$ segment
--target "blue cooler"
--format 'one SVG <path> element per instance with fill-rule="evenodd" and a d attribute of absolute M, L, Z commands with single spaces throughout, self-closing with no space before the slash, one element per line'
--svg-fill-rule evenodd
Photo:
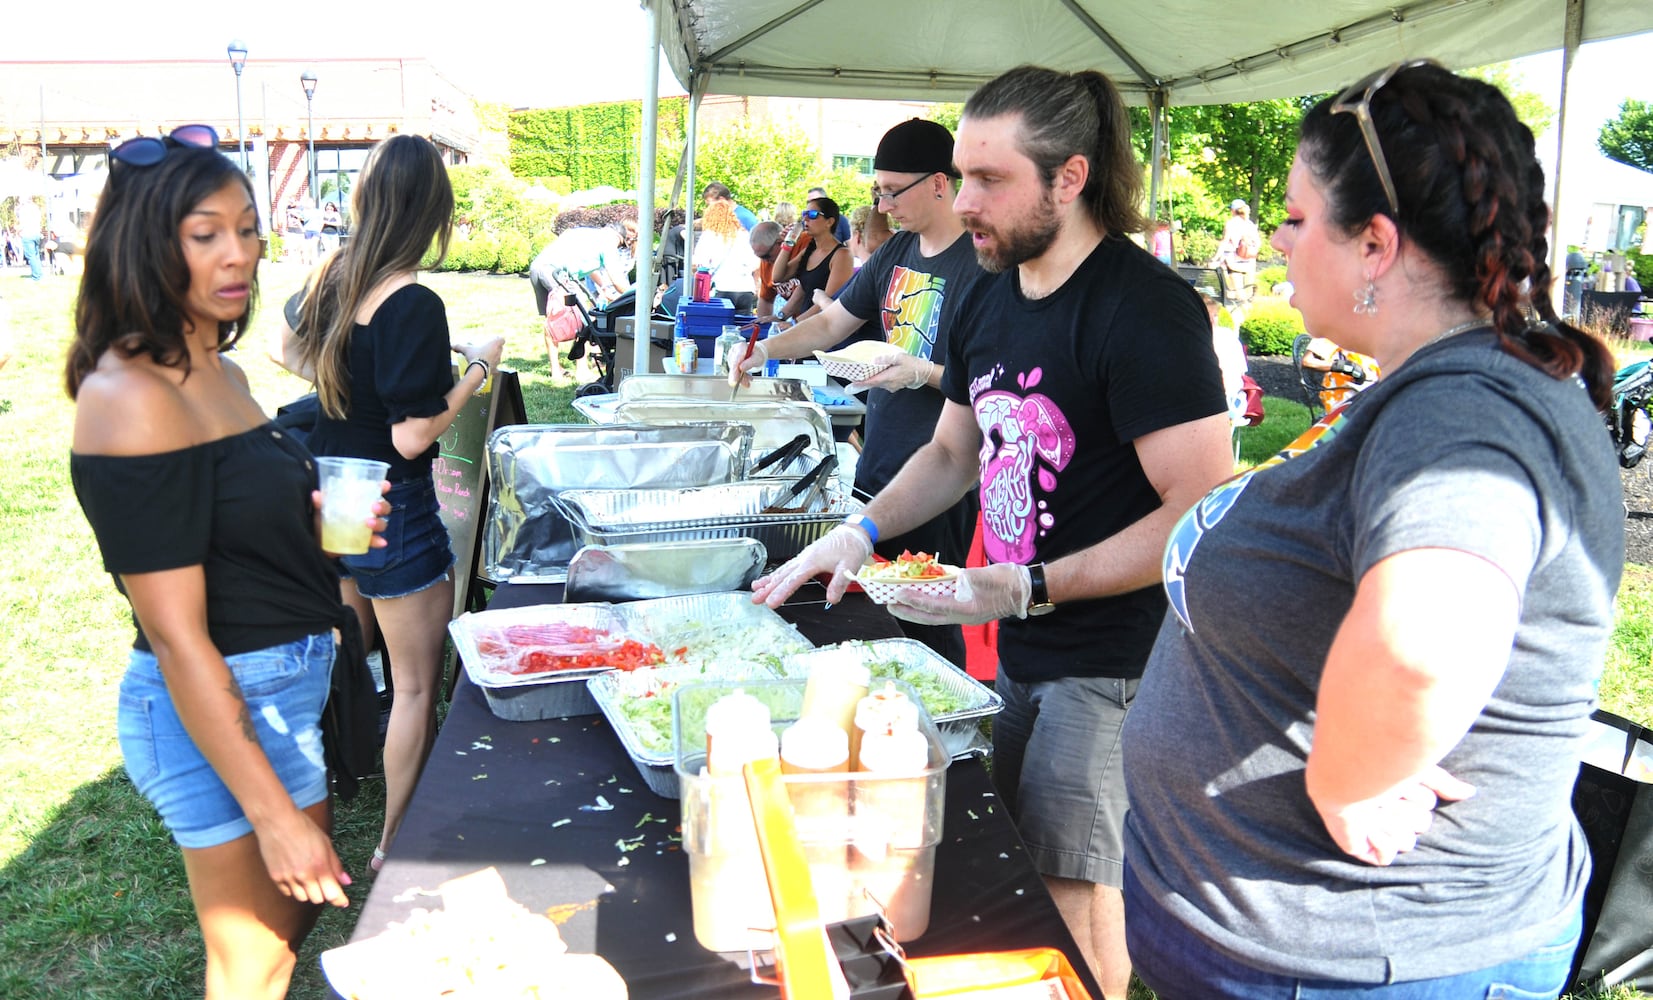
<path fill-rule="evenodd" d="M 737 323 L 734 306 L 730 300 L 722 298 L 713 298 L 706 302 L 680 301 L 676 317 L 674 338 L 688 337 L 696 341 L 701 357 L 708 358 L 715 356 L 715 342 L 721 334 L 723 325 Z"/>

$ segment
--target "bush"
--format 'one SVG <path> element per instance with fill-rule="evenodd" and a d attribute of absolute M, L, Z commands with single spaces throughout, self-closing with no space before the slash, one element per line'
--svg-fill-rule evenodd
<path fill-rule="evenodd" d="M 499 242 L 493 235 L 485 231 L 471 232 L 466 242 L 464 253 L 459 255 L 459 266 L 461 270 L 484 271 L 492 271 L 499 262 Z"/>
<path fill-rule="evenodd" d="M 1305 331 L 1300 313 L 1286 305 L 1273 302 L 1260 302 L 1248 311 L 1240 331 L 1249 353 L 1256 355 L 1290 356 L 1293 340 Z"/>
<path fill-rule="evenodd" d="M 1203 230 L 1185 230 L 1176 238 L 1176 247 L 1182 261 L 1203 266 L 1215 256 L 1220 239 L 1217 235 Z"/>
<path fill-rule="evenodd" d="M 459 271 L 463 268 L 462 261 L 468 254 L 467 238 L 456 230 L 450 241 L 447 256 L 436 266 L 436 270 L 447 272 Z M 434 259 L 434 250 L 427 253 L 427 257 Z"/>
<path fill-rule="evenodd" d="M 285 241 L 281 233 L 272 231 L 266 235 L 266 249 L 265 256 L 268 261 L 279 262 L 282 258 L 285 248 Z"/>
<path fill-rule="evenodd" d="M 1257 273 L 1258 292 L 1262 294 L 1271 294 L 1275 286 L 1286 279 L 1286 267 L 1282 265 L 1270 265 L 1259 269 Z"/>
<path fill-rule="evenodd" d="M 499 238 L 497 270 L 502 273 L 521 273 L 527 270 L 532 259 L 528 237 L 516 232 L 506 232 Z"/>
<path fill-rule="evenodd" d="M 530 262 L 536 257 L 548 246 L 555 241 L 557 234 L 554 229 L 547 227 L 534 231 L 529 238 Z"/>
<path fill-rule="evenodd" d="M 1653 289 L 1653 254 L 1644 254 L 1636 249 L 1627 249 L 1625 255 L 1629 266 L 1637 281 L 1643 287 L 1645 295 L 1648 289 Z"/>

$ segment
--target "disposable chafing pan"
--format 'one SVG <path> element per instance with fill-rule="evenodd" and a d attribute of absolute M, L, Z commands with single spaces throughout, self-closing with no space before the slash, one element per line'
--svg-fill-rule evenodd
<path fill-rule="evenodd" d="M 612 545 L 684 541 L 711 538 L 749 537 L 764 543 L 771 563 L 788 560 L 862 506 L 861 502 L 835 487 L 828 489 L 815 511 L 795 514 L 760 514 L 761 509 L 780 492 L 773 482 L 757 481 L 699 488 L 651 490 L 569 490 L 556 497 L 580 545 Z"/>

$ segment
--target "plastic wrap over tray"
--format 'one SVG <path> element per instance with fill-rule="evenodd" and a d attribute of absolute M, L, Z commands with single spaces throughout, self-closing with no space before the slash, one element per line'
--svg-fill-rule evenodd
<path fill-rule="evenodd" d="M 657 544 L 639 544 L 608 546 L 587 546 L 577 551 L 569 564 L 564 599 L 570 602 L 637 600 L 742 590 L 747 589 L 768 561 L 765 547 L 754 539 L 741 537 Z"/>
<path fill-rule="evenodd" d="M 834 446 L 830 417 L 822 407 L 812 401 L 770 399 L 728 402 L 726 393 L 723 398 L 700 401 L 663 398 L 645 398 L 621 402 L 614 412 L 620 422 L 651 424 L 672 424 L 688 421 L 730 421 L 753 425 L 753 434 L 749 456 L 759 456 L 784 445 L 802 432 L 811 436 L 810 449 L 817 456 L 832 454 Z"/>
<path fill-rule="evenodd" d="M 547 605 L 466 613 L 449 622 L 448 629 L 470 680 L 482 690 L 493 713 L 500 718 L 516 721 L 594 714 L 599 712 L 585 681 L 607 668 L 595 668 L 523 674 L 500 669 L 499 657 L 484 650 L 481 644 L 491 638 L 498 641 L 512 629 L 530 630 L 565 625 L 601 629 L 616 635 L 630 635 L 631 622 L 609 604 L 594 603 L 574 605 Z M 512 643 L 519 652 L 529 644 Z"/>
<path fill-rule="evenodd" d="M 672 692 L 681 685 L 709 681 L 772 680 L 783 656 L 810 648 L 808 640 L 794 627 L 766 606 L 753 604 L 749 593 L 727 593 L 634 602 L 615 609 L 628 621 L 628 633 L 644 637 L 668 651 L 668 665 L 625 672 L 614 671 L 592 677 L 587 683 L 594 701 L 607 718 L 650 789 L 666 798 L 677 798 L 671 718 Z"/>
<path fill-rule="evenodd" d="M 620 404 L 642 399 L 700 400 L 728 404 L 732 390 L 725 377 L 714 375 L 633 375 L 621 383 L 618 392 Z M 741 403 L 774 400 L 807 402 L 814 400 L 810 389 L 799 379 L 756 377 L 738 391 L 737 398 Z"/>
<path fill-rule="evenodd" d="M 863 664 L 873 667 L 873 685 L 876 689 L 880 677 L 893 677 L 910 685 L 923 697 L 948 753 L 957 759 L 985 750 L 985 743 L 980 740 L 979 720 L 998 713 L 1004 706 L 1001 697 L 919 641 L 907 637 L 842 643 L 788 656 L 783 661 L 780 672 L 783 677 L 806 680 L 812 664 L 824 657 L 841 656 L 840 650 L 852 650 Z"/>
<path fill-rule="evenodd" d="M 512 425 L 497 429 L 490 437 L 487 457 L 492 488 L 483 549 L 484 571 L 495 581 L 526 575 L 557 583 L 565 579 L 567 564 L 582 543 L 576 541 L 553 497 L 561 490 L 582 489 L 700 486 L 738 481 L 750 461 L 752 426 L 728 421 L 702 421 L 673 425 Z"/>
<path fill-rule="evenodd" d="M 760 480 L 701 488 L 643 490 L 569 490 L 557 496 L 577 541 L 583 545 L 611 545 L 670 542 L 712 538 L 751 537 L 765 545 L 771 563 L 786 561 L 864 505 L 835 485 L 823 493 L 815 511 L 790 514 L 762 514 L 763 508 L 781 493 L 775 482 Z"/>

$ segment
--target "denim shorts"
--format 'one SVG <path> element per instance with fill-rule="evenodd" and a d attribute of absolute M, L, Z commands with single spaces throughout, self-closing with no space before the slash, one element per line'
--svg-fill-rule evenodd
<path fill-rule="evenodd" d="M 446 528 L 440 518 L 434 483 L 429 476 L 394 483 L 385 498 L 392 507 L 383 536 L 388 543 L 387 547 L 370 549 L 366 554 L 340 556 L 340 576 L 353 579 L 360 594 L 368 598 L 389 599 L 407 596 L 427 589 L 446 579 L 455 562 Z"/>
<path fill-rule="evenodd" d="M 1452 976 L 1383 984 L 1303 979 L 1257 970 L 1215 948 L 1161 906 L 1127 868 L 1124 891 L 1127 943 L 1134 972 L 1162 1000 L 1197 998 L 1204 1000 L 1554 1000 L 1566 985 L 1581 929 L 1582 913 L 1577 909 L 1565 930 L 1555 940 L 1525 956 L 1479 970 Z"/>
<path fill-rule="evenodd" d="M 1044 875 L 1120 887 L 1123 868 L 1123 825 L 1127 802 L 1122 770 L 1121 729 L 1139 683 L 1134 679 L 1076 677 L 1029 683 L 1012 681 L 1001 672 L 995 687 L 1005 704 L 993 722 L 994 782 L 1006 803 L 1037 870 Z"/>
<path fill-rule="evenodd" d="M 155 806 L 177 843 L 183 848 L 205 848 L 227 843 L 253 831 L 241 807 L 191 738 L 180 720 L 154 654 L 133 649 L 120 689 L 117 719 L 118 739 L 128 773 L 137 790 Z M 273 769 L 299 809 L 324 801 L 329 793 L 319 718 L 328 695 L 336 647 L 331 631 L 226 659 L 248 707 L 259 742 Z"/>

